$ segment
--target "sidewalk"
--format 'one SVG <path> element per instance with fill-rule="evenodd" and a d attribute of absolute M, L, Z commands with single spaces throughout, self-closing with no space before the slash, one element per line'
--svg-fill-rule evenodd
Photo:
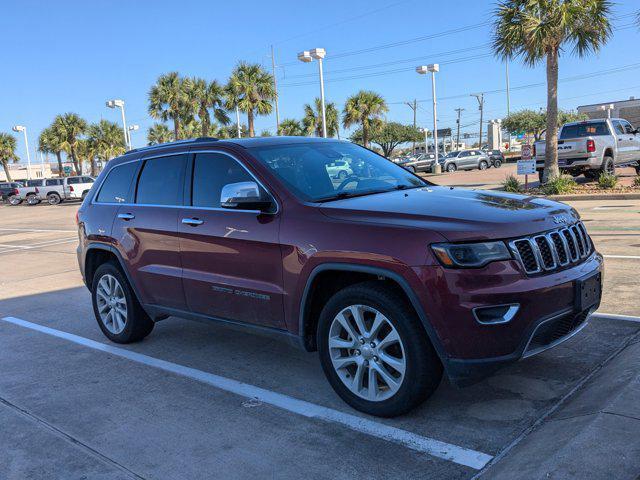
<path fill-rule="evenodd" d="M 495 480 L 521 478 L 530 480 L 539 479 L 598 479 L 635 480 L 640 478 L 640 337 L 636 336 L 628 345 L 598 371 L 564 404 L 510 450 L 478 477 Z M 612 321 L 599 319 L 591 321 Z"/>

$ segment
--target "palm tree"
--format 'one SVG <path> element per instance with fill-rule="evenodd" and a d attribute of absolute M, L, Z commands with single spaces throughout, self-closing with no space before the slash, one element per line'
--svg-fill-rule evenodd
<path fill-rule="evenodd" d="M 165 124 L 155 123 L 148 130 L 147 136 L 147 140 L 149 145 L 154 145 L 171 142 L 175 138 L 169 128 Z"/>
<path fill-rule="evenodd" d="M 4 169 L 7 181 L 11 182 L 12 178 L 9 171 L 8 165 L 10 161 L 18 162 L 18 157 L 15 152 L 17 142 L 14 136 L 10 134 L 6 133 L 0 132 L 0 162 Z"/>
<path fill-rule="evenodd" d="M 51 126 L 44 129 L 40 134 L 38 140 L 38 148 L 42 153 L 49 154 L 55 154 L 57 159 L 59 174 L 62 177 L 64 173 L 61 154 L 63 150 L 60 138 L 53 126 Z"/>
<path fill-rule="evenodd" d="M 215 80 L 207 84 L 205 79 L 195 78 L 185 79 L 185 84 L 188 100 L 193 112 L 197 113 L 201 124 L 201 136 L 205 137 L 212 135 L 211 126 L 211 116 L 208 110 L 212 109 L 214 119 L 222 125 L 227 125 L 230 120 L 228 115 L 224 108 L 225 93 L 223 87 Z"/>
<path fill-rule="evenodd" d="M 568 47 L 579 57 L 583 57 L 592 52 L 597 52 L 607 41 L 611 33 L 611 25 L 609 19 L 612 3 L 608 0 L 506 0 L 498 4 L 493 39 L 493 49 L 496 55 L 506 60 L 520 56 L 526 65 L 533 66 L 545 60 L 546 64 L 547 88 L 547 112 L 545 162 L 543 182 L 559 176 L 557 145 L 558 111 L 557 93 L 558 89 L 558 62 L 560 53 Z"/>
<path fill-rule="evenodd" d="M 276 99 L 276 94 L 272 75 L 262 69 L 260 65 L 240 62 L 233 72 L 226 87 L 227 99 L 226 105 L 229 110 L 233 109 L 237 106 L 242 111 L 247 113 L 247 118 L 250 138 L 255 135 L 254 120 L 256 115 L 266 115 L 271 113 L 273 107 L 271 102 Z"/>
<path fill-rule="evenodd" d="M 156 84 L 152 86 L 148 94 L 149 102 L 148 112 L 152 118 L 164 121 L 173 120 L 174 138 L 181 139 L 181 123 L 186 111 L 188 110 L 188 98 L 184 84 L 184 80 L 179 76 L 178 72 L 170 72 L 170 73 L 162 75 L 157 79 Z"/>
<path fill-rule="evenodd" d="M 298 121 L 294 119 L 283 119 L 280 123 L 280 130 L 279 134 L 285 136 L 304 136 L 305 134 L 303 125 Z"/>
<path fill-rule="evenodd" d="M 308 104 L 304 105 L 305 116 L 304 114 L 303 122 L 307 135 L 315 135 L 321 138 L 322 134 L 322 129 L 321 98 L 315 98 L 315 108 Z M 325 106 L 325 111 L 327 135 L 328 137 L 339 136 L 339 116 L 338 111 L 334 103 L 327 103 Z"/>
<path fill-rule="evenodd" d="M 91 164 L 92 177 L 98 174 L 98 168 L 95 160 L 96 158 L 105 163 L 116 156 L 124 154 L 126 149 L 121 129 L 117 124 L 106 120 L 101 120 L 99 123 L 91 125 L 88 130 L 88 142 L 92 151 Z"/>
<path fill-rule="evenodd" d="M 81 174 L 81 171 L 76 151 L 77 146 L 81 135 L 85 133 L 87 128 L 87 122 L 75 113 L 66 113 L 63 115 L 59 115 L 54 119 L 53 128 L 60 137 L 62 149 L 70 156 L 77 174 Z"/>
<path fill-rule="evenodd" d="M 380 121 L 383 114 L 388 111 L 387 105 L 382 96 L 372 91 L 362 90 L 347 99 L 343 112 L 343 125 L 345 129 L 355 124 L 361 124 L 363 144 L 365 148 L 368 148 L 370 136 L 370 132 L 373 125 Z"/>

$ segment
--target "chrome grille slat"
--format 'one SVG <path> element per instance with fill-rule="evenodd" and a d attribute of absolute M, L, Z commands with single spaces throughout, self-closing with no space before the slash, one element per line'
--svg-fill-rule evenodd
<path fill-rule="evenodd" d="M 550 272 L 580 262 L 593 252 L 593 245 L 582 222 L 578 223 L 552 231 L 513 240 L 509 242 L 509 247 L 527 274 L 535 274 L 543 272 Z"/>

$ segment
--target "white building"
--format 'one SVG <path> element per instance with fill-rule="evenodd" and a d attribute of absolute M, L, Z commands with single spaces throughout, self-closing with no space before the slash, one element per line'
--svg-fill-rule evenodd
<path fill-rule="evenodd" d="M 586 114 L 590 119 L 607 118 L 609 109 L 611 112 L 610 117 L 615 118 L 622 118 L 627 120 L 636 127 L 640 127 L 640 99 L 631 96 L 628 100 L 609 102 L 604 102 L 595 104 L 580 106 L 577 108 L 577 112 Z"/>

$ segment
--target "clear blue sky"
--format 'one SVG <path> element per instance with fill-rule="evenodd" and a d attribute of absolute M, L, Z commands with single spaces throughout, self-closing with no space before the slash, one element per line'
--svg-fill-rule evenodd
<path fill-rule="evenodd" d="M 95 123 L 102 118 L 120 122 L 119 112 L 105 108 L 104 101 L 112 97 L 125 99 L 128 123 L 139 123 L 141 130 L 133 134 L 133 146 L 145 145 L 146 129 L 154 122 L 147 116 L 147 92 L 159 74 L 174 70 L 224 82 L 238 60 L 259 62 L 270 68 L 270 44 L 275 46 L 281 118 L 301 118 L 303 104 L 318 94 L 317 65 L 296 62 L 296 52 L 315 47 L 325 47 L 326 97 L 342 108 L 345 98 L 360 89 L 372 89 L 383 95 L 389 104 L 388 120 L 411 123 L 413 113 L 402 101 L 423 100 L 418 111 L 418 125 L 431 125 L 430 85 L 427 78 L 414 73 L 415 65 L 440 62 L 442 71 L 437 75 L 440 127 L 455 126 L 455 108 L 464 108 L 462 123 L 470 131 L 477 131 L 478 113 L 476 100 L 468 94 L 505 88 L 504 65 L 489 55 L 493 0 L 426 1 L 364 0 L 311 2 L 271 1 L 216 2 L 203 0 L 164 1 L 127 1 L 25 0 L 4 3 L 0 20 L 0 37 L 3 47 L 3 71 L 0 77 L 0 131 L 10 131 L 13 124 L 26 124 L 33 153 L 39 132 L 51 122 L 55 114 L 72 111 Z M 636 28 L 627 27 L 633 20 L 631 13 L 639 8 L 637 0 L 625 0 L 615 4 L 614 25 L 620 27 L 600 54 L 581 61 L 566 53 L 560 64 L 560 78 L 574 77 L 631 65 L 628 70 L 560 83 L 561 108 L 573 108 L 577 105 L 640 97 L 640 58 L 637 53 L 640 35 Z M 544 107 L 545 87 L 516 88 L 546 81 L 542 67 L 532 69 L 515 62 L 511 63 L 511 109 Z M 486 118 L 501 118 L 506 112 L 505 93 L 487 93 L 485 105 Z M 275 128 L 275 115 L 258 118 L 257 129 Z M 24 161 L 24 141 L 19 137 L 18 153 Z"/>

